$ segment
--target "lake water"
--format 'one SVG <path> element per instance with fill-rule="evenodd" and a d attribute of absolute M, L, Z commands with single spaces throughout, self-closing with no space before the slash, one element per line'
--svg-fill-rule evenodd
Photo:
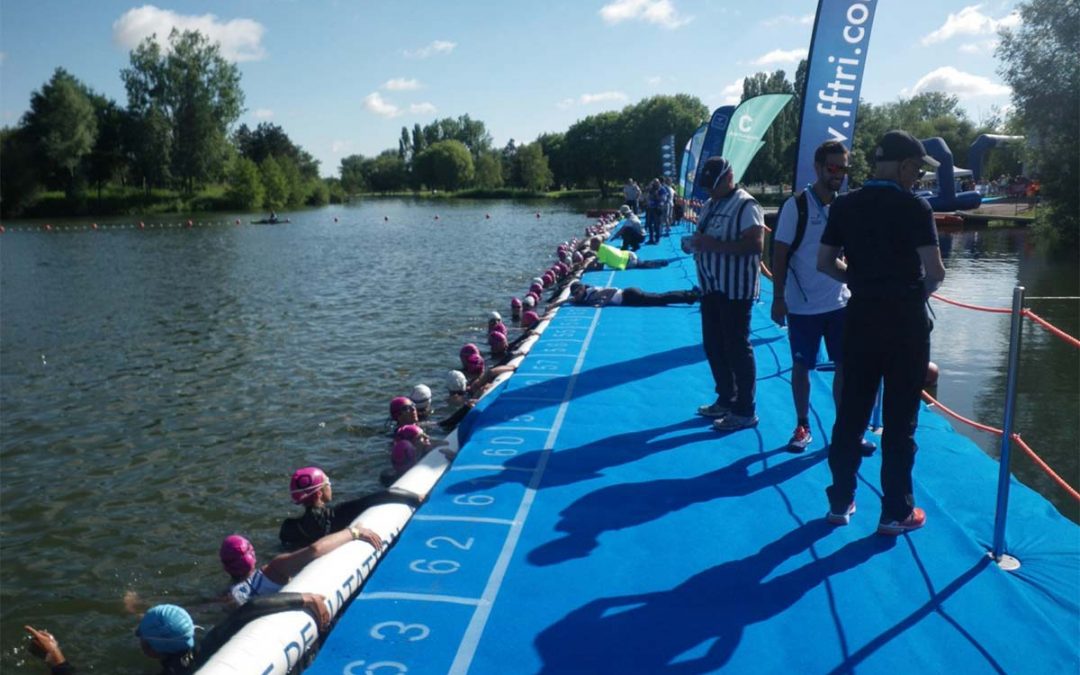
<path fill-rule="evenodd" d="M 587 223 L 578 204 L 380 200 L 295 214 L 287 226 L 230 225 L 232 214 L 207 227 L 22 232 L 10 230 L 0 238 L 0 623 L 3 672 L 43 672 L 21 652 L 23 623 L 45 626 L 59 637 L 69 658 L 87 671 L 137 673 L 154 671 L 130 633 L 136 621 L 122 609 L 121 595 L 132 589 L 151 602 L 171 601 L 195 608 L 197 622 L 214 623 L 221 612 L 201 602 L 226 585 L 215 554 L 222 535 L 248 533 L 264 560 L 276 551 L 277 526 L 296 511 L 287 496 L 288 477 L 294 467 L 319 464 L 332 476 L 338 500 L 376 489 L 378 472 L 385 466 L 387 400 L 425 381 L 439 399 L 461 343 L 481 340 L 488 310 L 507 311 L 509 296 L 522 293 L 529 279 L 550 263 L 555 243 L 580 234 Z M 949 275 L 942 294 L 978 304 L 1005 306 L 1017 281 L 1037 297 L 1079 295 L 1077 261 L 1055 262 L 1030 245 L 1023 231 L 992 230 L 942 236 Z M 1078 352 L 1031 324 L 1026 328 L 1016 428 L 1074 486 L 1078 480 Z M 1009 319 L 937 304 L 932 358 L 943 370 L 937 397 L 961 413 L 1000 427 Z M 1035 300 L 1033 309 L 1074 336 L 1080 331 L 1077 301 Z M 1021 456 L 1015 472 L 1075 520 L 1078 508 Z M 994 437 L 964 430 L 989 453 L 997 454 Z M 993 495 L 987 495 L 988 518 L 992 518 Z"/>

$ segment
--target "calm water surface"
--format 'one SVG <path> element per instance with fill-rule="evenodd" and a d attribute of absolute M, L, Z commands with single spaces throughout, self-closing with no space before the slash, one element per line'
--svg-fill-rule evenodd
<path fill-rule="evenodd" d="M 129 589 L 154 602 L 173 601 L 193 608 L 198 622 L 212 624 L 221 614 L 210 605 L 197 605 L 226 584 L 215 554 L 220 537 L 235 531 L 249 534 L 264 559 L 276 551 L 277 524 L 295 511 L 287 497 L 287 477 L 294 467 L 319 464 L 332 475 L 339 500 L 374 489 L 386 461 L 384 424 L 388 399 L 426 381 L 437 393 L 462 341 L 482 339 L 487 310 L 504 308 L 550 260 L 555 243 L 581 233 L 587 222 L 576 207 L 512 203 L 439 204 L 394 200 L 294 214 L 290 225 L 4 234 L 0 239 L 0 536 L 0 671 L 42 673 L 20 650 L 22 623 L 44 625 L 60 637 L 67 655 L 85 670 L 128 673 L 154 672 L 153 664 L 141 657 L 120 597 Z M 1077 263 L 1055 263 L 1029 246 L 1022 231 L 987 231 L 943 236 L 949 275 L 943 294 L 979 304 L 1004 306 L 1018 280 L 1034 296 L 1077 296 Z M 1026 329 L 1017 427 L 1033 447 L 1074 484 L 1078 481 L 1078 352 L 1033 326 Z M 963 414 L 1000 426 L 1009 319 L 937 305 L 933 358 L 943 369 L 938 397 Z M 1047 495 L 1074 520 L 1078 509 L 1022 457 L 1015 462 L 1018 477 Z M 1075 336 L 1080 330 L 1077 302 L 1032 301 L 1035 310 Z M 992 436 L 964 431 L 993 455 L 998 447 Z"/>

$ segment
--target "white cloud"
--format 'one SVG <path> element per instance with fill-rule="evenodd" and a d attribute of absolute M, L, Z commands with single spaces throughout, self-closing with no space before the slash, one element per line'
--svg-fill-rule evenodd
<path fill-rule="evenodd" d="M 589 93 L 583 94 L 576 99 L 572 98 L 565 98 L 556 104 L 559 109 L 567 109 L 577 105 L 587 106 L 588 105 L 617 102 L 624 102 L 628 100 L 628 96 L 624 92 L 618 91 L 604 91 L 606 92 Z"/>
<path fill-rule="evenodd" d="M 410 113 L 419 115 L 434 114 L 437 112 L 437 108 L 430 102 L 421 102 L 423 103 L 410 104 L 409 109 Z"/>
<path fill-rule="evenodd" d="M 658 25 L 670 29 L 674 29 L 689 23 L 692 19 L 688 17 L 681 17 L 676 9 L 672 0 L 615 0 L 602 7 L 599 13 L 605 22 L 613 24 L 631 20 L 638 20 Z"/>
<path fill-rule="evenodd" d="M 997 40 L 982 41 L 984 42 L 966 43 L 961 45 L 956 49 L 961 53 L 975 55 L 982 55 L 992 53 L 998 44 Z"/>
<path fill-rule="evenodd" d="M 331 144 L 331 153 L 335 155 L 342 155 L 352 147 L 352 142 L 347 140 L 333 140 Z"/>
<path fill-rule="evenodd" d="M 409 58 L 424 59 L 436 55 L 450 54 L 456 48 L 457 44 L 453 42 L 442 40 L 436 40 L 421 48 L 414 50 L 404 50 L 404 55 Z"/>
<path fill-rule="evenodd" d="M 790 50 L 774 49 L 753 61 L 753 65 L 767 65 L 789 63 L 797 63 L 802 59 L 807 57 L 808 51 L 806 48 L 797 48 Z"/>
<path fill-rule="evenodd" d="M 651 76 L 646 78 L 647 84 L 651 86 L 658 86 L 662 83 L 664 78 L 661 76 Z"/>
<path fill-rule="evenodd" d="M 145 5 L 127 11 L 113 23 L 113 41 L 126 49 L 133 49 L 146 38 L 156 34 L 156 41 L 166 48 L 169 34 L 174 27 L 180 31 L 198 31 L 211 41 L 220 45 L 222 57 L 230 61 L 237 62 L 261 60 L 267 54 L 261 42 L 265 31 L 264 25 L 250 19 L 235 19 L 222 22 L 214 14 L 196 15 L 184 15 L 150 5 Z"/>
<path fill-rule="evenodd" d="M 947 41 L 957 36 L 972 35 L 987 35 L 994 34 L 1001 28 L 1013 28 L 1020 23 L 1019 13 L 1013 12 L 1000 19 L 994 19 L 980 12 L 981 5 L 966 6 L 956 14 L 950 13 L 942 26 L 922 38 L 921 42 L 924 46 Z"/>
<path fill-rule="evenodd" d="M 743 90 L 744 78 L 740 78 L 723 88 L 720 93 L 721 101 L 721 105 L 736 105 L 741 101 Z"/>
<path fill-rule="evenodd" d="M 761 21 L 765 27 L 774 27 L 780 25 L 794 24 L 801 25 L 812 25 L 816 14 L 812 12 L 802 16 L 782 15 Z"/>
<path fill-rule="evenodd" d="M 273 118 L 274 114 L 273 110 L 264 108 L 260 108 L 253 111 L 253 116 L 257 119 L 268 119 Z"/>
<path fill-rule="evenodd" d="M 383 99 L 381 95 L 377 92 L 373 92 L 363 98 L 363 106 L 370 112 L 388 119 L 399 116 L 402 113 L 399 107 Z"/>
<path fill-rule="evenodd" d="M 624 93 L 619 91 L 607 91 L 603 92 L 588 94 L 583 94 L 580 98 L 581 105 L 588 105 L 597 103 L 612 102 L 619 102 L 628 100 L 628 96 Z"/>
<path fill-rule="evenodd" d="M 0 65 L 2 65 L 6 59 L 6 52 L 0 52 Z"/>
<path fill-rule="evenodd" d="M 910 90 L 906 89 L 901 89 L 901 95 L 906 96 L 915 95 L 926 92 L 942 92 L 963 97 L 990 96 L 1008 95 L 1012 92 L 1009 87 L 992 81 L 988 78 L 960 71 L 951 66 L 944 66 L 936 69 L 920 78 Z"/>
<path fill-rule="evenodd" d="M 393 78 L 382 84 L 383 88 L 392 91 L 397 91 L 414 90 L 419 89 L 421 85 L 418 80 L 414 79 L 397 78 Z"/>

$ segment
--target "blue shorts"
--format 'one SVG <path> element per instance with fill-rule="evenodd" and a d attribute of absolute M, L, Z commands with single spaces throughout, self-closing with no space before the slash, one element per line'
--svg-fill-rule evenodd
<path fill-rule="evenodd" d="M 843 327 L 846 308 L 820 314 L 806 315 L 788 314 L 787 319 L 789 330 L 789 340 L 791 348 L 792 360 L 805 366 L 810 370 L 814 370 L 818 362 L 817 358 L 822 338 L 824 338 L 827 353 L 830 360 L 837 364 L 842 362 Z"/>

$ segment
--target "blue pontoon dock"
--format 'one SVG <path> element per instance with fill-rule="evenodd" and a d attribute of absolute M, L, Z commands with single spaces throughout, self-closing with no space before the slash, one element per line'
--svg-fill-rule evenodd
<path fill-rule="evenodd" d="M 828 373 L 812 374 L 812 422 L 815 441 L 803 455 L 784 450 L 795 421 L 789 384 L 790 354 L 785 333 L 768 319 L 772 286 L 763 279 L 762 301 L 753 311 L 752 338 L 758 365 L 758 428 L 723 435 L 694 411 L 714 396 L 701 342 L 697 307 L 563 307 L 512 378 L 470 415 L 469 435 L 457 459 L 341 619 L 307 673 L 350 673 L 740 673 L 1077 673 L 1079 665 L 1080 531 L 1038 494 L 1013 482 L 1005 547 L 1023 566 L 1008 573 L 989 560 L 998 465 L 933 411 L 923 409 L 917 436 L 916 499 L 929 515 L 926 528 L 902 537 L 877 536 L 879 453 L 862 464 L 856 514 L 848 527 L 825 523 L 826 450 L 834 414 Z M 642 250 L 643 258 L 670 258 L 664 269 L 589 273 L 586 282 L 657 291 L 690 288 L 695 280 L 693 262 L 678 251 L 675 236 Z"/>

